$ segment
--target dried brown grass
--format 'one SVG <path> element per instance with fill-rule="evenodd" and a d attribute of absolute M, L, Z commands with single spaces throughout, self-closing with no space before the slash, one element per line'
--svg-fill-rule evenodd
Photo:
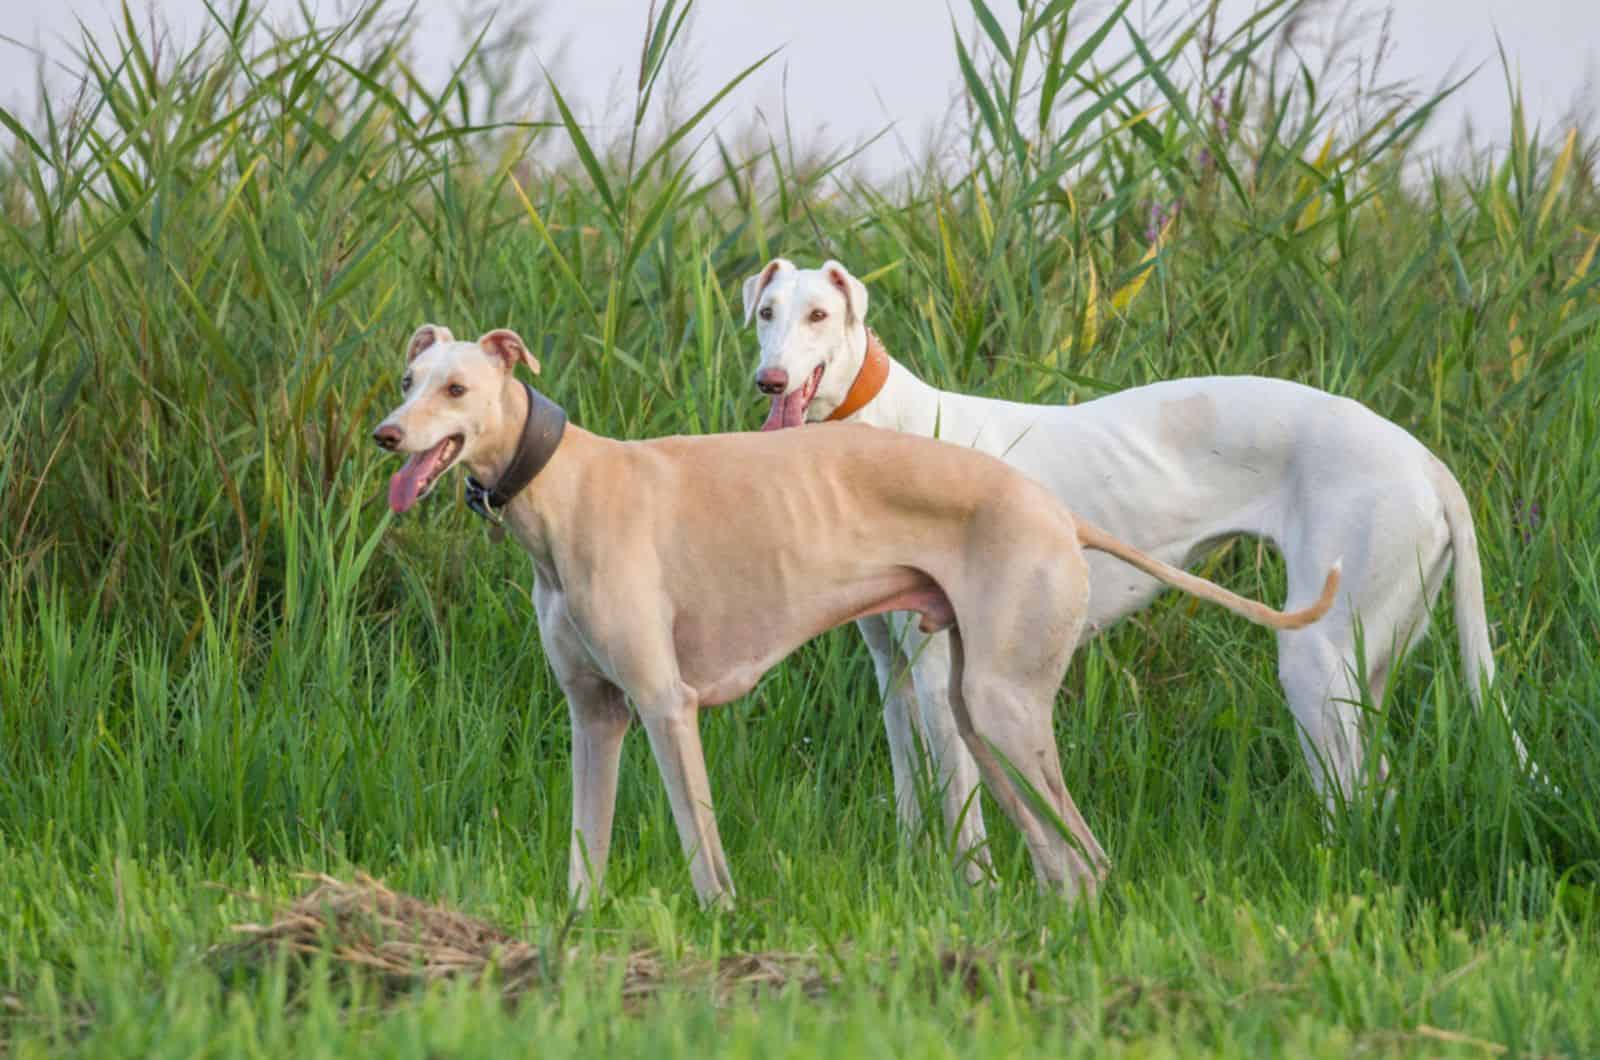
<path fill-rule="evenodd" d="M 248 922 L 232 926 L 236 939 L 211 948 L 214 962 L 235 967 L 263 964 L 277 954 L 304 956 L 323 954 L 351 970 L 375 977 L 393 995 L 434 982 L 459 979 L 476 982 L 490 975 L 509 999 L 541 986 L 554 984 L 579 955 L 579 947 L 566 944 L 566 924 L 551 945 L 536 946 L 485 920 L 390 889 L 381 881 L 360 873 L 351 882 L 320 874 L 306 875 L 315 885 L 264 923 Z M 621 993 L 625 1002 L 643 1002 L 669 985 L 708 985 L 719 1004 L 795 986 L 809 996 L 820 996 L 836 983 L 836 975 L 824 972 L 816 952 L 766 952 L 726 955 L 714 960 L 665 961 L 653 948 L 637 948 L 621 954 L 595 954 L 583 965 L 606 978 L 622 962 Z"/>

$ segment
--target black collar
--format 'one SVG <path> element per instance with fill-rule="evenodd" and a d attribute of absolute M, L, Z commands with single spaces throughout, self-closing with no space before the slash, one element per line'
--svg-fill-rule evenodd
<path fill-rule="evenodd" d="M 523 382 L 528 398 L 528 411 L 513 459 L 493 487 L 486 486 L 470 473 L 466 481 L 466 503 L 471 510 L 492 523 L 501 522 L 500 510 L 541 472 L 553 456 L 563 437 L 567 416 L 562 408 Z"/>

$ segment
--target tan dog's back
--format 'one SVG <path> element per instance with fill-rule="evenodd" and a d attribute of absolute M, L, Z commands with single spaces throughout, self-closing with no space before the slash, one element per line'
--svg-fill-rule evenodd
<path fill-rule="evenodd" d="M 580 481 L 553 482 L 544 490 L 562 493 L 560 520 L 574 527 L 606 527 L 604 538 L 577 532 L 561 535 L 559 568 L 582 572 L 583 585 L 564 575 L 567 591 L 606 597 L 623 607 L 629 599 L 674 601 L 671 620 L 684 679 L 718 702 L 743 693 L 746 680 L 719 681 L 732 668 L 754 679 L 808 638 L 893 603 L 895 610 L 922 610 L 940 627 L 952 617 L 940 597 L 977 596 L 965 582 L 972 552 L 1030 551 L 1060 566 L 1079 550 L 1070 513 L 1048 493 L 993 457 L 926 439 L 851 424 L 803 432 L 672 437 L 620 443 L 572 430 L 584 456 Z M 990 507 L 1009 513 L 1001 537 L 977 515 Z M 563 479 L 560 463 L 552 465 L 552 478 Z"/>

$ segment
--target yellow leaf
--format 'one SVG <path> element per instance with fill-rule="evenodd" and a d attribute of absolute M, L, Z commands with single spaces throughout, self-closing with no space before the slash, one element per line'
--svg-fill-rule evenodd
<path fill-rule="evenodd" d="M 1570 277 L 1563 286 L 1563 295 L 1571 291 L 1586 274 L 1595 257 L 1597 248 L 1600 247 L 1600 232 L 1597 232 L 1589 243 L 1587 248 L 1575 267 Z M 1573 305 L 1573 298 L 1568 297 L 1563 300 L 1563 304 L 1560 311 L 1560 319 L 1565 320 Z"/>
<path fill-rule="evenodd" d="M 1491 212 L 1495 225 L 1497 235 L 1503 251 L 1508 251 L 1512 248 L 1515 237 L 1515 225 L 1505 200 L 1504 193 L 1497 184 L 1491 196 Z"/>
<path fill-rule="evenodd" d="M 1047 350 L 1041 362 L 1043 370 L 1037 373 L 1032 390 L 1034 399 L 1040 398 L 1049 387 L 1052 381 L 1051 376 L 1058 369 L 1063 357 L 1069 357 L 1073 350 L 1073 337 L 1069 334 L 1064 340 Z"/>
<path fill-rule="evenodd" d="M 1098 340 L 1100 299 L 1097 274 L 1092 258 L 1088 258 L 1089 285 L 1083 322 L 1077 344 L 1077 349 L 1087 352 L 1093 349 Z"/>
<path fill-rule="evenodd" d="M 858 278 L 864 284 L 870 284 L 893 271 L 905 262 L 905 258 L 899 258 Z"/>
<path fill-rule="evenodd" d="M 1296 222 L 1295 231 L 1303 231 L 1315 223 L 1320 213 L 1322 201 L 1320 195 L 1307 203 Z M 1311 164 L 1319 176 L 1324 176 L 1323 170 L 1328 160 L 1333 144 L 1333 134 L 1330 130 L 1317 157 Z M 1315 190 L 1318 182 L 1308 175 L 1302 175 L 1298 190 L 1297 197 L 1305 196 Z"/>
<path fill-rule="evenodd" d="M 1329 158 L 1334 139 L 1333 132 L 1330 130 L 1320 151 L 1313 165 L 1320 173 L 1327 163 Z"/>
<path fill-rule="evenodd" d="M 925 303 L 922 308 L 929 325 L 934 349 L 944 348 L 944 338 L 938 315 L 934 294 L 930 285 L 926 296 Z"/>
<path fill-rule="evenodd" d="M 1153 269 L 1153 261 L 1164 243 L 1168 233 L 1176 219 L 1176 212 L 1168 218 L 1143 256 L 1135 276 L 1112 296 L 1111 303 L 1113 308 L 1124 312 L 1141 291 Z"/>
<path fill-rule="evenodd" d="M 1154 104 L 1135 113 L 1122 121 L 1114 132 L 1119 132 L 1125 130 L 1146 120 L 1163 109 L 1164 104 Z"/>
<path fill-rule="evenodd" d="M 959 303 L 965 303 L 964 286 L 956 260 L 948 226 L 942 208 L 936 206 L 936 218 L 940 236 L 947 276 Z"/>
<path fill-rule="evenodd" d="M 1536 222 L 1536 232 L 1542 230 L 1562 188 L 1575 151 L 1577 130 L 1574 126 L 1569 131 L 1563 148 L 1552 168 L 1549 185 L 1539 211 Z"/>
<path fill-rule="evenodd" d="M 991 251 L 994 232 L 994 224 L 981 188 L 975 181 L 974 188 L 981 232 L 983 237 L 985 253 Z"/>
<path fill-rule="evenodd" d="M 1098 282 L 1092 259 L 1086 257 L 1089 272 L 1088 291 L 1082 328 L 1077 336 L 1069 335 L 1044 354 L 1043 365 L 1053 373 L 1072 354 L 1079 351 L 1088 352 L 1097 339 L 1099 303 Z M 1050 382 L 1049 373 L 1041 373 L 1033 390 L 1036 398 L 1048 388 Z"/>
<path fill-rule="evenodd" d="M 1296 223 L 1295 231 L 1304 231 L 1315 223 L 1320 213 L 1321 199 L 1317 198 L 1307 203 Z"/>
<path fill-rule="evenodd" d="M 1519 317 L 1513 313 L 1508 328 L 1510 336 L 1509 347 L 1511 353 L 1510 368 L 1513 382 L 1520 381 L 1525 373 L 1528 359 L 1525 350 L 1525 345 L 1520 337 L 1516 335 L 1519 322 Z"/>
<path fill-rule="evenodd" d="M 1310 163 L 1310 167 L 1320 176 L 1331 150 L 1333 139 L 1331 130 L 1326 139 L 1315 160 Z M 1301 197 L 1311 192 L 1319 182 L 1308 174 L 1302 173 L 1297 183 L 1296 197 Z"/>

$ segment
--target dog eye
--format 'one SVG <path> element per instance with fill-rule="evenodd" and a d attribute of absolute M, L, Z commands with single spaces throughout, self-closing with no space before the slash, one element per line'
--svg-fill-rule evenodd
<path fill-rule="evenodd" d="M 466 392 L 466 387 L 458 383 L 450 383 L 446 389 L 449 396 L 453 398 L 461 398 Z"/>
<path fill-rule="evenodd" d="M 403 393 L 407 391 L 411 388 L 412 378 L 409 374 L 402 378 L 400 385 Z"/>
<path fill-rule="evenodd" d="M 810 322 L 819 322 L 825 319 L 828 314 L 823 310 L 819 308 L 812 311 L 809 315 Z"/>
<path fill-rule="evenodd" d="M 771 320 L 773 316 L 773 311 L 770 305 L 761 308 L 759 312 L 760 319 L 767 321 Z"/>

